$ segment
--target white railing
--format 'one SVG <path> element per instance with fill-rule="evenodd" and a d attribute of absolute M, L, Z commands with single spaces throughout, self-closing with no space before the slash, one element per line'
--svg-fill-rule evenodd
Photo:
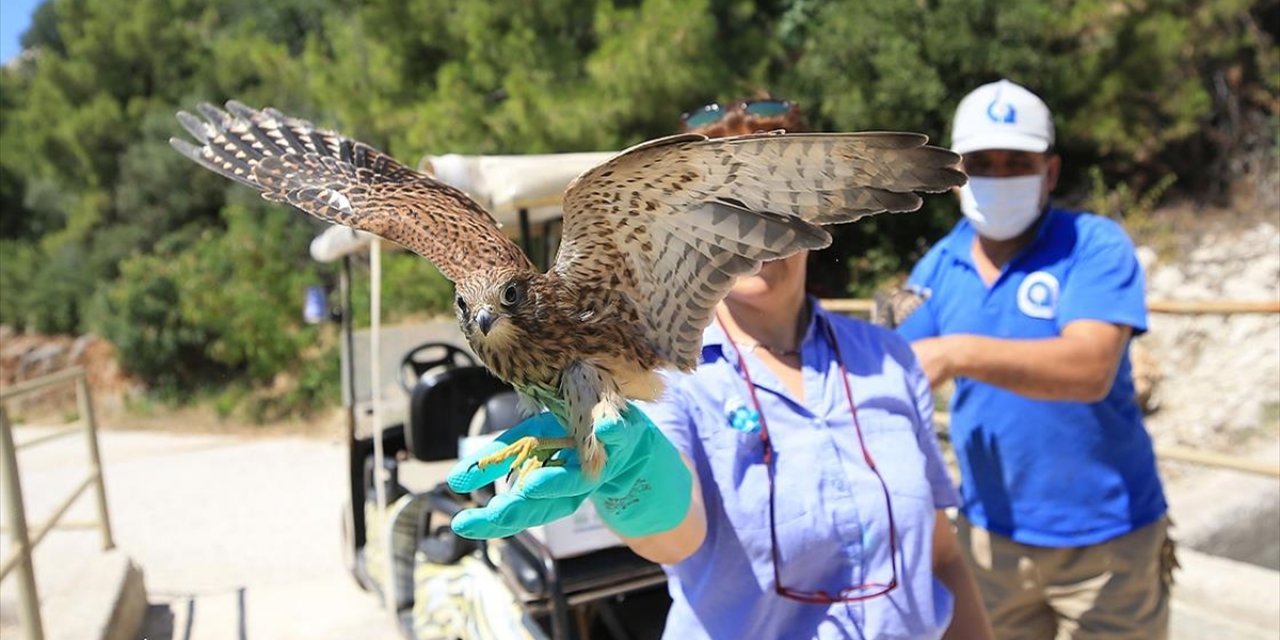
<path fill-rule="evenodd" d="M 90 486 L 94 485 L 104 551 L 114 548 L 103 480 L 94 414 L 85 372 L 82 367 L 75 367 L 31 380 L 0 390 L 0 463 L 3 467 L 0 489 L 5 505 L 5 517 L 9 524 L 13 549 L 0 563 L 0 582 L 16 567 L 19 593 L 19 619 L 24 640 L 43 640 L 44 633 L 32 558 L 35 548 L 58 523 L 74 503 Z M 90 470 L 72 493 L 57 505 L 52 516 L 35 528 L 28 528 L 16 453 L 20 449 L 28 449 L 78 432 L 84 433 L 89 451 Z M 81 425 L 67 428 L 15 445 L 12 429 L 5 407 L 6 402 L 53 386 L 75 383 Z"/>

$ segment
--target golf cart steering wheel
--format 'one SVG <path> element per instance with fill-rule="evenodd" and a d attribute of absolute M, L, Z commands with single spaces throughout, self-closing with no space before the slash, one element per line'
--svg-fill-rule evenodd
<path fill-rule="evenodd" d="M 476 361 L 469 353 L 451 344 L 440 342 L 428 342 L 415 347 L 403 357 L 398 372 L 398 381 L 403 390 L 411 395 L 417 382 L 423 374 L 438 367 L 454 368 L 464 366 L 476 366 Z"/>

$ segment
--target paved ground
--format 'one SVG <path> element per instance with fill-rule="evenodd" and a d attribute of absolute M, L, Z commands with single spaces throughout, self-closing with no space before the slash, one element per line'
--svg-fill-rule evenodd
<path fill-rule="evenodd" d="M 339 522 L 345 476 L 342 447 L 336 442 L 106 431 L 101 439 L 115 543 L 143 568 L 151 609 L 145 637 L 150 640 L 185 639 L 397 639 L 395 625 L 371 596 L 359 590 L 342 566 Z M 42 522 L 57 499 L 73 488 L 83 463 L 81 438 L 72 438 L 20 453 L 19 463 L 31 522 Z M 75 587 L 75 566 L 101 546 L 96 530 L 54 531 L 37 550 L 38 587 L 43 598 Z M 8 580 L 0 597 L 0 634 L 8 638 L 15 622 L 16 590 Z M 93 501 L 82 499 L 67 517 L 72 524 L 93 520 Z M 45 430 L 29 427 L 16 429 L 18 440 L 30 439 Z M 59 621 L 46 619 L 47 628 Z"/>
<path fill-rule="evenodd" d="M 116 545 L 142 566 L 152 607 L 144 637 L 151 640 L 247 638 L 252 639 L 348 639 L 390 640 L 398 637 L 394 624 L 369 594 L 359 591 L 342 566 L 339 520 L 345 474 L 341 444 L 316 440 L 107 431 L 101 437 Z M 1276 572 L 1197 554 L 1186 555 L 1175 602 L 1173 638 L 1279 638 L 1274 621 L 1280 618 L 1280 578 Z M 82 439 L 72 438 L 19 454 L 30 522 L 42 522 L 57 499 L 74 488 L 84 463 Z M 38 585 L 44 599 L 75 588 L 78 567 L 101 547 L 97 531 L 84 527 L 55 531 L 37 551 Z M 16 590 L 8 580 L 0 596 L 0 637 L 14 634 Z M 1169 487 L 1176 520 L 1190 526 L 1201 509 L 1178 512 L 1194 503 L 1179 498 L 1185 489 Z M 93 521 L 93 502 L 83 498 L 67 517 L 72 525 Z M 1278 531 L 1271 523 L 1233 523 L 1238 528 L 1259 527 L 1256 534 L 1274 540 Z M 37 426 L 16 429 L 19 442 L 49 431 Z M 1225 498 L 1237 494 L 1229 483 L 1215 486 L 1215 495 Z M 57 626 L 56 614 L 45 626 Z M 8 552 L 7 536 L 0 553 Z"/>
<path fill-rule="evenodd" d="M 371 595 L 359 590 L 342 565 L 340 522 L 346 480 L 345 451 L 341 442 L 298 438 L 273 439 L 108 430 L 100 434 L 115 544 L 142 567 L 151 606 L 144 635 L 149 640 L 220 640 L 224 638 L 302 639 L 399 638 L 395 625 Z M 62 520 L 69 525 L 52 532 L 36 550 L 37 586 L 44 602 L 73 592 L 84 575 L 83 563 L 102 549 L 92 496 L 86 493 Z M 58 501 L 74 489 L 87 469 L 83 438 L 76 436 L 18 453 L 29 526 L 45 521 Z M 380 361 L 384 396 L 396 399 L 385 409 L 389 420 L 403 412 L 404 396 L 398 389 L 396 376 L 401 355 L 422 342 L 441 341 L 463 344 L 455 321 L 439 321 L 384 329 Z M 0 591 L 0 638 L 16 633 L 16 580 L 9 578 Z M 359 398 L 368 399 L 368 332 L 357 332 L 355 362 Z M 18 427 L 14 434 L 19 443 L 53 431 L 48 427 Z M 0 539 L 0 558 L 10 549 L 7 531 Z M 60 621 L 46 613 L 45 630 L 57 629 Z"/>

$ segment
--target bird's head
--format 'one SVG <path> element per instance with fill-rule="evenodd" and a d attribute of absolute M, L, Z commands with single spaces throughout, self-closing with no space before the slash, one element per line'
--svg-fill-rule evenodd
<path fill-rule="evenodd" d="M 515 346 L 529 334 L 529 323 L 536 311 L 536 299 L 531 287 L 533 274 L 512 270 L 500 270 L 459 282 L 456 287 L 455 308 L 460 325 L 467 340 L 475 347 L 487 347 L 492 350 Z"/>

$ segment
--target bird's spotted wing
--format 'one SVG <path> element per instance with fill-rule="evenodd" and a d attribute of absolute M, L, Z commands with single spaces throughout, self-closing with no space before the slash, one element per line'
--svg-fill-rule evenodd
<path fill-rule="evenodd" d="M 491 215 L 461 191 L 408 168 L 371 147 L 271 109 L 256 111 L 234 101 L 227 103 L 228 112 L 204 103 L 198 108 L 205 119 L 180 111 L 177 117 L 199 144 L 176 138 L 169 140 L 176 150 L 210 170 L 260 191 L 265 199 L 290 204 L 318 218 L 373 233 L 408 248 L 431 261 L 447 277 L 455 281 L 479 269 L 505 265 L 533 268 L 519 248 L 501 233 Z"/>
<path fill-rule="evenodd" d="M 873 306 L 870 319 L 871 323 L 890 328 L 895 328 L 901 325 L 922 306 L 929 296 L 929 291 L 913 287 L 902 287 L 889 290 L 883 290 L 876 293 L 873 298 Z"/>
<path fill-rule="evenodd" d="M 923 204 L 918 192 L 939 192 L 964 183 L 964 174 L 956 168 L 960 156 L 944 149 L 926 145 L 926 136 L 909 133 L 858 133 L 854 134 L 760 134 L 713 140 L 689 134 L 660 139 L 634 147 L 583 174 L 567 191 L 564 201 L 564 236 L 554 269 L 568 281 L 625 290 L 635 303 L 650 342 L 669 363 L 684 369 L 695 366 L 703 332 L 717 303 L 728 293 L 737 276 L 752 273 L 765 261 L 829 245 L 831 238 L 821 225 L 849 222 L 874 213 L 913 211 Z"/>

